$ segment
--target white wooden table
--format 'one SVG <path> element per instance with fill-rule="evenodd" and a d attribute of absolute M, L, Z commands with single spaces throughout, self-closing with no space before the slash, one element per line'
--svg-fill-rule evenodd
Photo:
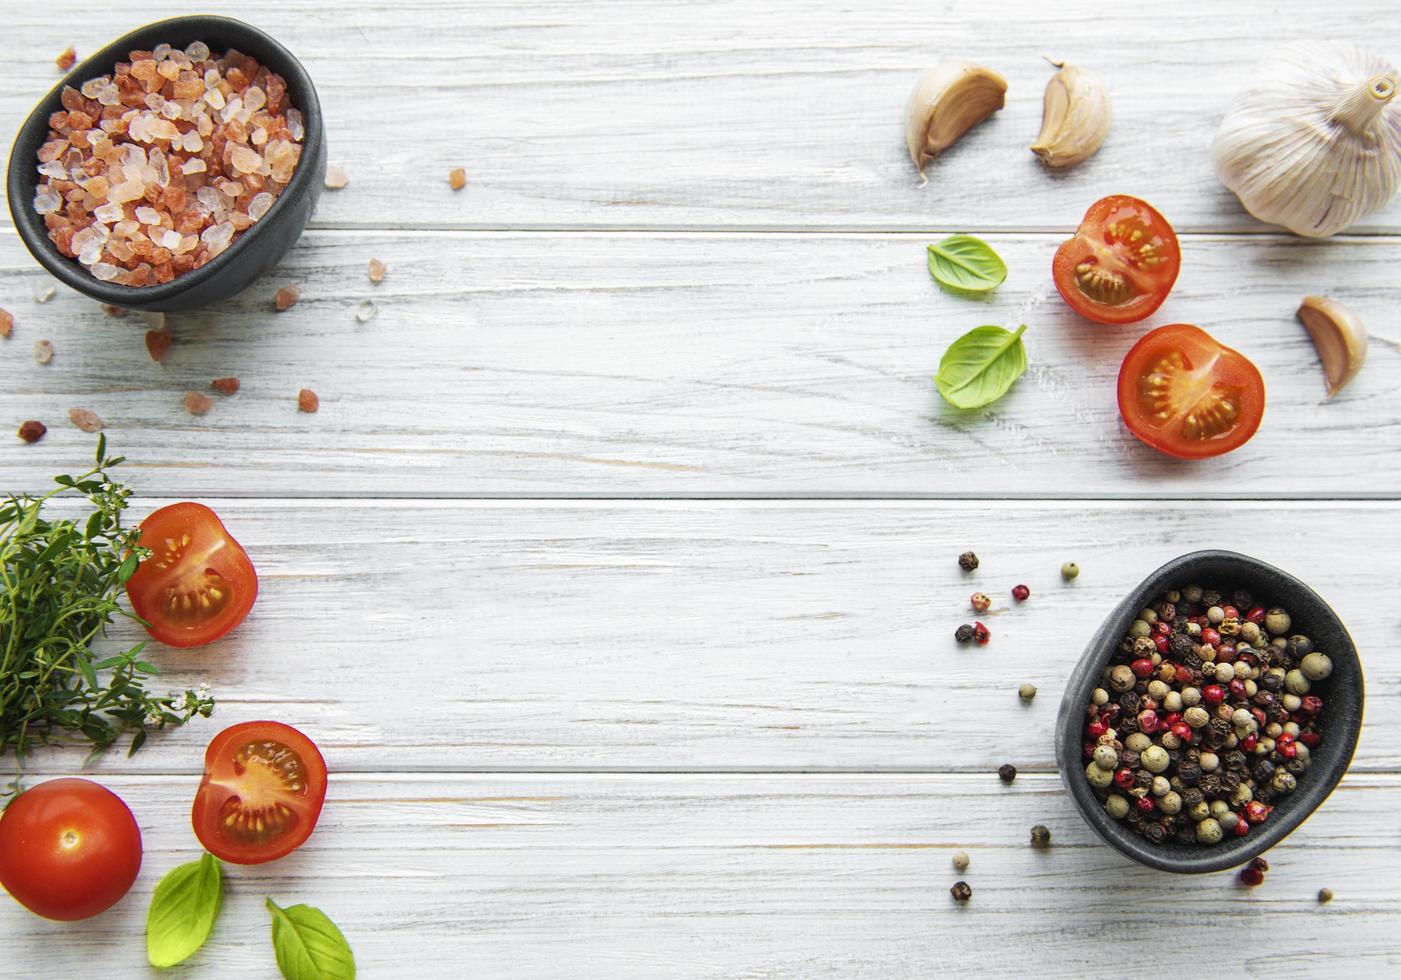
<path fill-rule="evenodd" d="M 346 932 L 364 976 L 782 977 L 1125 973 L 1133 956 L 1185 947 L 1220 974 L 1401 973 L 1401 601 L 1400 203 L 1324 244 L 1295 240 L 1254 223 L 1212 177 L 1206 149 L 1228 99 L 1260 54 L 1292 37 L 1347 37 L 1401 59 L 1401 25 L 1392 0 L 1238 2 L 1207 12 L 1093 3 L 762 3 L 223 0 L 202 5 L 264 26 L 301 57 L 320 87 L 333 152 L 352 183 L 324 197 L 312 228 L 275 274 L 221 307 L 171 319 L 177 341 L 162 366 L 149 361 L 136 318 L 112 319 L 72 292 L 33 301 L 43 276 L 6 223 L 0 233 L 0 302 L 18 321 L 0 351 L 0 429 L 37 417 L 51 427 L 41 444 L 0 443 L 0 489 L 35 490 L 89 458 L 93 440 L 65 422 L 70 406 L 95 409 L 139 494 L 133 518 L 173 498 L 200 498 L 216 508 L 258 564 L 263 594 L 238 633 L 202 651 L 152 651 L 170 687 L 210 682 L 219 702 L 214 718 L 156 738 L 132 760 L 115 751 L 89 770 L 134 807 L 148 846 L 141 878 L 118 908 L 85 924 L 50 924 L 0 902 L 0 974 L 18 977 L 147 974 L 142 933 L 150 891 L 163 871 L 198 854 L 187 816 L 206 741 L 226 724 L 267 716 L 301 727 L 320 743 L 333 771 L 326 809 L 310 843 L 282 862 L 235 871 L 214 938 L 179 976 L 275 976 L 262 895 L 321 906 Z M 1267 885 L 1246 892 L 1226 873 L 1188 880 L 1137 868 L 1090 836 L 1054 773 L 1051 728 L 1065 676 L 1102 615 L 1124 590 L 1166 558 L 1207 544 L 1245 550 L 1302 574 L 1336 605 L 1366 655 L 1370 710 L 1352 773 L 1319 813 L 1273 853 Z M 1261 366 L 1271 401 L 1258 437 L 1229 457 L 1185 466 L 1140 447 L 1119 423 L 1111 387 L 1123 353 L 1144 327 L 1094 327 L 1068 314 L 1048 282 L 1051 253 L 1093 199 L 1114 191 L 1150 198 L 1182 233 L 1184 262 L 1177 290 L 1151 323 L 1198 322 Z M 9 3 L 0 45 L 0 129 L 11 132 L 56 75 L 51 59 L 71 42 L 83 53 L 180 3 Z M 902 144 L 902 103 L 917 72 L 944 55 L 977 58 L 1009 78 L 1008 107 L 916 180 Z M 1029 154 L 1048 72 L 1043 55 L 1089 64 L 1111 85 L 1116 121 L 1105 149 L 1080 169 L 1051 176 Z M 929 379 L 947 342 L 975 324 L 1026 322 L 1032 369 L 1001 403 L 965 417 L 942 405 Z M 1291 314 L 1306 291 L 1343 299 L 1370 325 L 1371 361 L 1350 389 L 1328 404 L 1314 349 Z M 924 268 L 924 244 L 950 231 L 982 234 L 1007 258 L 1009 281 L 982 304 L 940 294 Z M 1020 580 L 1033 596 L 1017 613 L 992 613 L 993 645 L 973 652 L 951 640 L 975 584 L 1004 600 Z M 230 374 L 244 387 L 201 419 L 183 413 L 182 394 Z M 969 906 L 950 902 L 951 854 L 971 854 Z M 80 756 L 50 751 L 33 760 L 35 778 L 76 771 Z M 297 281 L 302 303 L 274 315 L 271 292 Z M 984 562 L 972 584 L 954 562 L 970 546 Z M 1053 829 L 1052 851 L 1027 848 L 1032 823 Z M 319 415 L 295 411 L 301 386 L 320 392 Z M 363 271 L 373 255 L 391 270 L 376 288 Z M 46 368 L 29 355 L 39 337 L 57 350 Z M 444 179 L 454 165 L 471 174 L 460 195 Z M 380 315 L 361 325 L 352 312 L 368 296 Z M 1009 788 L 993 772 L 1004 761 L 1022 772 Z M 1071 586 L 1057 576 L 1067 558 L 1084 570 Z M 1041 688 L 1031 706 L 1015 696 L 1023 680 Z"/>

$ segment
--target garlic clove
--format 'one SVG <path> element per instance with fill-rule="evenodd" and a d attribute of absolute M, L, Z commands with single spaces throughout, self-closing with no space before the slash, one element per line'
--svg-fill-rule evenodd
<path fill-rule="evenodd" d="M 1324 370 L 1330 398 L 1347 385 L 1360 370 L 1365 360 L 1367 349 L 1367 335 L 1361 323 L 1352 312 L 1342 305 L 1325 297 L 1305 296 L 1297 312 L 1297 316 L 1309 332 L 1318 351 Z"/>
<path fill-rule="evenodd" d="M 970 128 L 1005 106 L 1006 80 L 997 73 L 968 61 L 948 59 L 923 73 L 912 90 L 906 108 L 906 128 L 907 146 L 912 160 L 922 176 L 926 164 L 954 143 Z"/>
<path fill-rule="evenodd" d="M 1110 128 L 1111 113 L 1107 92 L 1097 77 L 1083 67 L 1052 62 L 1059 70 L 1048 82 L 1043 103 L 1043 118 L 1040 133 L 1030 148 L 1048 166 L 1054 168 L 1070 167 L 1082 162 L 1094 154 L 1104 142 Z"/>

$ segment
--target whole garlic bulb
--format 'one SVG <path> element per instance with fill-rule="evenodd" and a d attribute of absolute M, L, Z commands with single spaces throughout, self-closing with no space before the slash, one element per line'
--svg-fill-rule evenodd
<path fill-rule="evenodd" d="M 1289 44 L 1255 70 L 1255 81 L 1238 93 L 1216 135 L 1211 153 L 1218 176 L 1252 215 L 1305 237 L 1332 236 L 1386 205 L 1401 185 L 1401 102 L 1395 102 L 1400 76 L 1391 64 L 1349 43 L 1304 41 Z"/>

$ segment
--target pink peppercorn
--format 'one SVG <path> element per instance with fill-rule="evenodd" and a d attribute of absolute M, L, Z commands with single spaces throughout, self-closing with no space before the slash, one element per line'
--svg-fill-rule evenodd
<path fill-rule="evenodd" d="M 1220 633 L 1214 628 L 1207 627 L 1202 630 L 1200 639 L 1202 644 L 1208 646 L 1217 647 L 1221 641 Z"/>
<path fill-rule="evenodd" d="M 1134 777 L 1132 771 L 1127 768 L 1121 768 L 1115 772 L 1114 781 L 1116 787 L 1126 790 L 1134 787 Z"/>
<path fill-rule="evenodd" d="M 1156 808 L 1156 801 L 1150 796 L 1146 796 L 1136 800 L 1135 805 L 1140 812 L 1147 814 L 1152 813 Z"/>
<path fill-rule="evenodd" d="M 980 622 L 974 622 L 974 640 L 979 645 L 987 645 L 990 639 L 990 632 L 988 628 Z"/>
<path fill-rule="evenodd" d="M 1252 608 L 1247 612 L 1245 617 L 1248 621 L 1259 625 L 1263 625 L 1266 614 L 1266 610 L 1262 606 L 1257 606 Z"/>
<path fill-rule="evenodd" d="M 1159 654 L 1167 654 L 1169 647 L 1169 638 L 1165 635 L 1159 634 L 1152 637 Z"/>
<path fill-rule="evenodd" d="M 1025 584 L 1018 584 L 1012 590 L 1012 596 L 1015 601 L 1020 602 L 1024 601 L 1030 596 L 1030 590 Z"/>
<path fill-rule="evenodd" d="M 1152 661 L 1146 658 L 1141 658 L 1133 661 L 1129 666 L 1134 675 L 1139 678 L 1147 678 L 1153 671 L 1153 665 Z"/>
<path fill-rule="evenodd" d="M 984 593 L 979 591 L 972 594 L 970 598 L 970 604 L 972 609 L 977 612 L 983 612 L 988 610 L 991 605 L 991 598 Z"/>
<path fill-rule="evenodd" d="M 1212 684 L 1206 687 L 1201 691 L 1203 700 L 1210 704 L 1219 704 L 1225 697 L 1225 690 L 1219 685 Z"/>

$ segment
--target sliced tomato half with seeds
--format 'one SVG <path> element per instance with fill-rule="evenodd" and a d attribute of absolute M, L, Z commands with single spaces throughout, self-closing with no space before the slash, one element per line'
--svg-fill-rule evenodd
<path fill-rule="evenodd" d="M 1166 298 L 1176 280 L 1180 267 L 1180 255 L 1176 235 L 1164 217 L 1146 202 L 1128 195 L 1112 195 L 1098 201 L 1087 211 L 1074 237 L 1061 244 L 1053 261 L 1053 280 L 1064 301 L 1078 314 L 1096 322 L 1114 324 L 1137 322 L 1152 314 Z"/>
<path fill-rule="evenodd" d="M 271 721 L 255 721 L 232 726 L 215 737 L 206 751 L 204 773 L 192 810 L 192 826 L 203 847 L 220 860 L 243 865 L 261 864 L 287 855 L 306 841 L 316 825 L 326 794 L 327 771 L 323 756 L 310 738 L 291 726 Z"/>
<path fill-rule="evenodd" d="M 256 601 L 258 577 L 247 554 L 209 507 L 193 502 L 181 502 L 158 509 L 141 523 L 139 543 L 153 553 L 139 565 L 125 587 L 134 612 L 149 624 L 148 630 L 154 638 L 174 647 L 197 647 L 224 636 L 242 622 Z"/>
<path fill-rule="evenodd" d="M 1124 358 L 1118 378 L 1118 402 L 1121 415 L 1135 437 L 1157 450 L 1179 458 L 1196 459 L 1219 455 L 1240 447 L 1254 435 L 1262 420 L 1265 403 L 1265 386 L 1259 370 L 1244 355 L 1223 345 L 1195 325 L 1175 324 L 1155 329 L 1140 339 Z"/>

